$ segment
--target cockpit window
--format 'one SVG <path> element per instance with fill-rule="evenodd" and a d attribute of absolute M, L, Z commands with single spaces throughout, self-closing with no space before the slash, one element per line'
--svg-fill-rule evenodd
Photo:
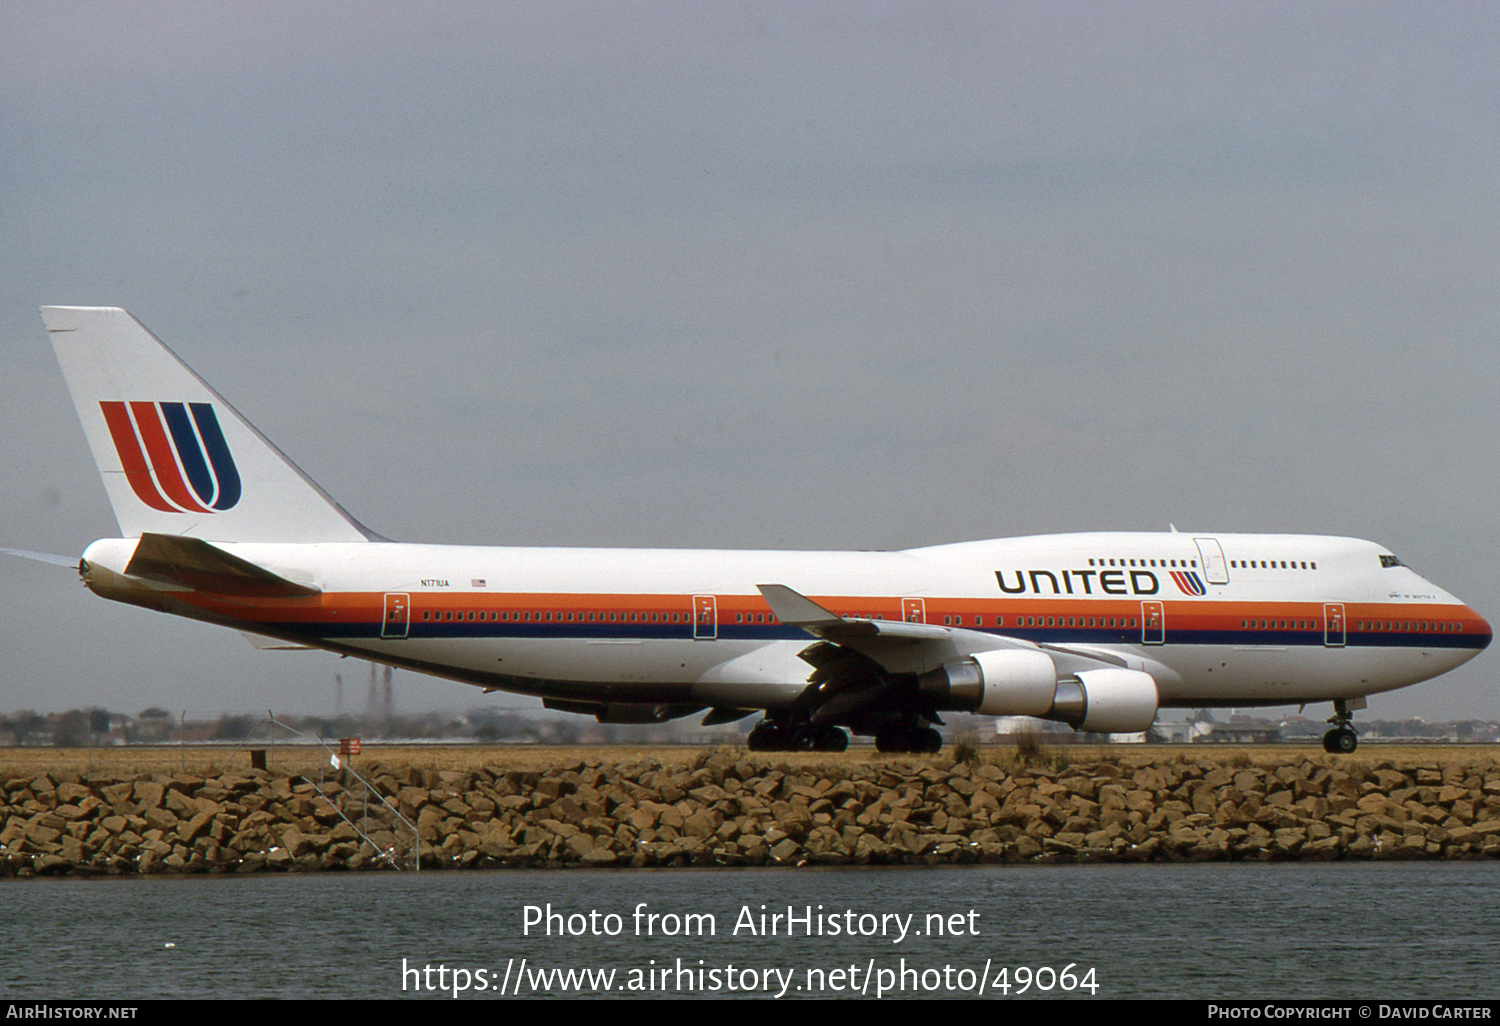
<path fill-rule="evenodd" d="M 1402 566 L 1406 565 L 1395 555 L 1386 554 L 1379 556 L 1382 568 L 1388 568 Z"/>

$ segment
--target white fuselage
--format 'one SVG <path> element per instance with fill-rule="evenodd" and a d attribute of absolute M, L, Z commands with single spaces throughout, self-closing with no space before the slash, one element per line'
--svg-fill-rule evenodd
<path fill-rule="evenodd" d="M 1151 674 L 1163 706 L 1264 705 L 1353 698 L 1420 682 L 1463 664 L 1489 644 L 1491 627 L 1477 613 L 1367 541 L 1320 536 L 1099 533 L 1015 538 L 888 552 L 819 552 L 472 547 L 374 543 L 275 544 L 214 542 L 218 548 L 318 593 L 294 598 L 228 598 L 124 577 L 136 539 L 98 541 L 85 554 L 89 583 L 101 594 L 298 643 L 354 654 L 484 686 L 579 702 L 679 703 L 770 708 L 792 702 L 805 687 L 811 667 L 798 656 L 813 640 L 803 629 L 777 620 L 756 586 L 783 584 L 843 617 L 917 622 L 951 631 L 951 646 L 921 645 L 893 671 L 923 673 L 952 656 L 1020 642 L 1047 651 L 1059 668 L 1115 664 Z"/>

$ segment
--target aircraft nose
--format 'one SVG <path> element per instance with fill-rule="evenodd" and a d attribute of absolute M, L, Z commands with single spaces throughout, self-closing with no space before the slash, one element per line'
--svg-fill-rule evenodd
<path fill-rule="evenodd" d="M 1480 643 L 1477 648 L 1481 650 L 1488 647 L 1493 637 L 1491 625 L 1486 619 L 1471 608 L 1465 607 L 1468 617 L 1472 618 L 1469 622 L 1472 626 L 1466 625 L 1466 630 L 1472 630 L 1477 637 Z"/>

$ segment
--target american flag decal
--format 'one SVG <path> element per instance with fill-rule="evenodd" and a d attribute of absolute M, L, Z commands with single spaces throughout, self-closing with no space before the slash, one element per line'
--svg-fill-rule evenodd
<path fill-rule="evenodd" d="M 1206 596 L 1206 587 L 1195 571 L 1182 571 L 1172 570 L 1169 575 L 1182 593 L 1193 596 Z"/>

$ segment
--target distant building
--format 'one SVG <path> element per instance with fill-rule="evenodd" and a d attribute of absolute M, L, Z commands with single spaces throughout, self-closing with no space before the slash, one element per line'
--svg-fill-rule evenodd
<path fill-rule="evenodd" d="M 1263 744 L 1281 743 L 1282 739 L 1280 728 L 1275 724 L 1254 721 L 1223 724 L 1217 723 L 1211 725 L 1209 730 L 1195 739 L 1200 742 L 1210 743 Z"/>

